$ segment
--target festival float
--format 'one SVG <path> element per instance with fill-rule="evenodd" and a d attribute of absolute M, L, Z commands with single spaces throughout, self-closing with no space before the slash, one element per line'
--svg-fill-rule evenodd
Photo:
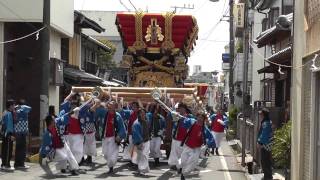
<path fill-rule="evenodd" d="M 177 15 L 171 12 L 163 14 L 144 13 L 144 12 L 128 13 L 118 13 L 116 16 L 116 24 L 121 37 L 124 50 L 121 67 L 129 69 L 129 87 L 101 87 L 104 93 L 121 104 L 129 103 L 138 100 L 145 105 L 159 100 L 165 106 L 167 106 L 166 111 L 161 113 L 166 117 L 166 113 L 172 109 L 177 102 L 185 102 L 191 109 L 195 111 L 203 108 L 202 102 L 203 98 L 202 91 L 198 91 L 198 87 L 184 87 L 184 81 L 187 77 L 188 73 L 188 67 L 187 63 L 191 52 L 194 48 L 198 33 L 198 27 L 196 19 L 190 15 Z M 167 128 L 164 143 L 161 148 L 166 150 L 168 157 L 170 152 L 171 142 L 171 125 L 170 120 L 167 120 Z M 73 91 L 78 92 L 90 93 L 95 87 L 73 87 Z M 153 95 L 156 88 L 159 96 L 160 95 L 159 99 L 155 99 Z"/>

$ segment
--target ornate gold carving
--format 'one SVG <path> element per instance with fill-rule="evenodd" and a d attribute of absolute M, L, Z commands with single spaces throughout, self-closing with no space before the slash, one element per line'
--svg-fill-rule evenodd
<path fill-rule="evenodd" d="M 123 54 L 122 59 L 120 66 L 126 68 L 131 68 L 133 63 L 133 57 L 130 55 L 124 55 Z"/>
<path fill-rule="evenodd" d="M 138 87 L 175 87 L 175 84 L 174 79 L 172 75 L 164 72 L 142 72 L 138 74 L 137 73 L 135 81 L 133 82 L 133 86 Z"/>
<path fill-rule="evenodd" d="M 162 65 L 164 61 L 165 62 L 168 58 L 168 56 L 164 56 L 159 60 L 151 61 L 144 57 L 140 56 L 139 55 L 138 60 L 139 60 L 144 63 L 152 67 L 154 67 L 161 70 L 165 71 L 172 74 L 174 73 L 174 69 L 172 68 L 167 67 Z"/>
<path fill-rule="evenodd" d="M 154 47 L 148 47 L 147 49 L 147 53 L 160 53 L 160 48 Z"/>
<path fill-rule="evenodd" d="M 189 36 L 187 43 L 184 47 L 184 50 L 187 56 L 190 56 L 190 54 L 193 48 L 193 44 L 194 45 L 197 38 L 199 29 L 195 17 L 192 17 L 194 26 L 192 29 L 192 31 Z"/>
<path fill-rule="evenodd" d="M 175 73 L 183 73 L 187 68 L 187 66 L 185 62 L 185 58 L 182 56 L 178 56 L 176 57 L 175 58 Z"/>
<path fill-rule="evenodd" d="M 128 48 L 129 50 L 130 51 L 134 53 L 138 50 L 143 50 L 147 47 L 143 40 L 142 23 L 142 19 L 144 15 L 145 14 L 141 11 L 137 12 L 136 11 L 135 18 L 135 26 L 136 36 L 136 40 L 133 45 L 133 46 Z"/>
<path fill-rule="evenodd" d="M 163 41 L 164 37 L 162 34 L 162 32 L 161 28 L 157 23 L 157 19 L 155 18 L 151 18 L 151 23 L 147 28 L 146 34 L 145 38 L 147 42 L 151 41 L 151 44 L 154 45 L 158 44 L 158 40 L 161 41 Z"/>
<path fill-rule="evenodd" d="M 174 42 L 172 40 L 172 20 L 174 16 L 174 13 L 173 12 L 169 12 L 162 16 L 165 18 L 165 40 L 162 44 L 162 46 L 161 46 L 163 51 L 168 51 L 172 50 L 175 46 Z"/>

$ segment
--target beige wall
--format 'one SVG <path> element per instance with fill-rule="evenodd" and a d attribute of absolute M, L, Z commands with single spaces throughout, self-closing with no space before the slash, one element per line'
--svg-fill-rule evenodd
<path fill-rule="evenodd" d="M 303 165 L 303 154 L 304 146 L 303 148 L 304 140 L 303 142 L 304 127 L 302 122 L 303 116 L 302 117 L 303 101 L 303 85 L 302 68 L 293 69 L 292 73 L 291 106 L 292 130 L 292 147 L 291 158 L 292 156 L 291 165 L 291 180 L 299 180 L 303 179 L 302 177 L 304 168 Z M 295 1 L 295 5 L 294 28 L 294 42 L 293 49 L 294 47 L 293 60 L 293 67 L 302 66 L 302 59 L 305 53 L 306 41 L 304 30 L 304 1 Z"/>
<path fill-rule="evenodd" d="M 69 63 L 70 65 L 79 66 L 77 67 L 81 68 L 80 64 L 81 60 L 81 36 L 78 34 L 74 34 L 74 37 L 71 39 L 69 39 Z"/>

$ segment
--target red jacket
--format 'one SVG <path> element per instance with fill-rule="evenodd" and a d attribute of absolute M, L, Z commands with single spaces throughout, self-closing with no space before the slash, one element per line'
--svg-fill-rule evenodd
<path fill-rule="evenodd" d="M 192 148 L 197 148 L 202 146 L 203 142 L 203 127 L 197 123 L 195 123 L 190 130 L 190 135 L 189 133 L 188 139 L 187 139 L 185 144 L 189 147 Z"/>
<path fill-rule="evenodd" d="M 137 118 L 137 112 L 133 111 L 130 116 L 129 118 L 128 127 L 128 134 L 131 135 L 132 135 L 132 126 L 135 121 Z"/>
<path fill-rule="evenodd" d="M 215 132 L 224 132 L 224 126 L 217 121 L 219 119 L 223 121 L 223 115 L 219 114 L 214 117 L 216 118 L 212 120 L 211 126 L 211 130 Z"/>

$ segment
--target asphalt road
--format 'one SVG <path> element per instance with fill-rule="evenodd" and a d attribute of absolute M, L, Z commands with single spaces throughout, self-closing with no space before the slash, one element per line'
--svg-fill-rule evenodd
<path fill-rule="evenodd" d="M 96 179 L 119 179 L 123 180 L 140 179 L 156 179 L 161 180 L 176 179 L 180 179 L 180 175 L 177 175 L 176 171 L 170 170 L 167 164 L 167 159 L 161 159 L 161 166 L 156 168 L 153 167 L 153 159 L 149 159 L 151 171 L 143 177 L 137 175 L 135 170 L 131 169 L 127 162 L 118 162 L 115 168 L 115 175 L 107 175 L 108 168 L 106 162 L 101 154 L 101 148 L 98 148 L 98 156 L 96 157 L 94 166 L 81 166 L 81 168 L 86 170 L 86 174 L 81 174 L 78 176 L 70 176 L 57 172 L 53 163 L 50 164 L 51 170 L 53 171 L 53 175 L 48 174 L 37 164 L 27 164 L 32 167 L 26 171 L 16 170 L 13 172 L 0 172 L 0 180 L 27 180 L 50 179 L 85 179 L 89 180 Z M 216 180 L 245 180 L 247 179 L 244 172 L 242 171 L 238 162 L 230 147 L 226 141 L 223 141 L 220 152 L 224 155 L 216 156 L 210 155 L 210 157 L 199 160 L 199 165 L 194 173 L 190 176 L 186 177 L 186 179 Z M 120 159 L 122 154 L 120 153 Z"/>

